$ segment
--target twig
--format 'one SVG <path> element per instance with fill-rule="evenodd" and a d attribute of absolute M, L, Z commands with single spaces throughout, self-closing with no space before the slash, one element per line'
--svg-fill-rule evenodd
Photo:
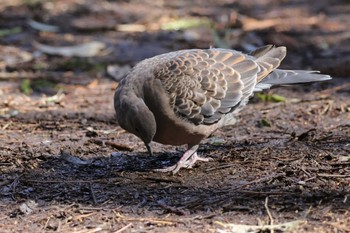
<path fill-rule="evenodd" d="M 6 124 L 2 127 L 2 130 L 4 130 L 8 128 L 12 123 L 13 122 L 10 122 Z"/>
<path fill-rule="evenodd" d="M 345 178 L 350 177 L 350 174 L 346 175 L 332 174 L 319 174 L 321 173 L 317 174 L 317 176 L 322 177 L 338 178 Z"/>
<path fill-rule="evenodd" d="M 264 203 L 265 208 L 270 220 L 270 225 L 274 225 L 274 221 L 271 213 L 268 206 L 268 195 L 265 200 L 265 205 Z M 271 229 L 271 233 L 274 233 L 274 229 L 272 227 Z"/>
<path fill-rule="evenodd" d="M 345 84 L 338 86 L 328 89 L 318 92 L 317 92 L 312 95 L 316 96 L 317 95 L 328 96 L 338 91 L 343 89 L 350 88 L 350 83 L 345 83 Z"/>
<path fill-rule="evenodd" d="M 176 214 L 177 215 L 187 215 L 189 214 L 188 211 L 187 211 L 183 209 L 171 206 L 168 205 L 163 202 L 165 201 L 159 200 L 161 201 L 157 201 L 157 204 L 164 209 L 168 211 Z"/>
<path fill-rule="evenodd" d="M 75 165 L 87 165 L 91 164 L 91 161 L 88 161 L 81 159 L 78 157 L 71 155 L 70 152 L 62 149 L 61 150 L 60 158 L 66 161 Z"/>
<path fill-rule="evenodd" d="M 120 229 L 114 232 L 117 233 L 121 233 L 122 232 L 131 226 L 132 226 L 132 223 L 130 223 Z"/>
<path fill-rule="evenodd" d="M 50 215 L 47 219 L 47 221 L 45 223 L 44 227 L 41 229 L 44 230 L 46 229 L 51 218 Z"/>
<path fill-rule="evenodd" d="M 129 218 L 125 216 L 124 216 L 117 212 L 113 210 L 114 213 L 117 218 L 120 218 L 126 221 L 146 222 L 149 222 L 157 224 L 172 225 L 174 225 L 176 223 L 182 223 L 182 221 L 176 220 L 159 219 L 149 218 Z"/>
<path fill-rule="evenodd" d="M 317 178 L 317 176 L 313 176 L 305 180 L 303 181 L 306 182 L 313 180 Z"/>
<path fill-rule="evenodd" d="M 38 72 L 29 72 L 21 71 L 19 72 L 0 72 L 0 80 L 18 79 L 30 79 L 45 78 L 49 76 L 49 74 L 48 73 Z"/>
<path fill-rule="evenodd" d="M 96 214 L 95 212 L 90 212 L 92 213 L 77 215 L 79 216 L 74 216 L 73 219 L 75 220 L 82 221 L 82 219 L 92 216 Z"/>
<path fill-rule="evenodd" d="M 0 80 L 15 80 L 32 79 L 30 80 L 39 79 L 45 79 L 55 81 L 62 82 L 62 78 L 67 79 L 76 78 L 77 74 L 73 72 L 69 71 L 63 72 L 34 72 L 18 71 L 20 72 L 14 71 L 16 72 L 0 72 Z M 79 84 L 86 84 L 90 82 L 89 80 L 80 81 L 79 79 Z M 84 76 L 83 72 L 80 76 Z M 76 79 L 73 83 L 77 83 Z"/>
<path fill-rule="evenodd" d="M 218 221 L 214 221 L 214 223 L 219 225 L 225 228 L 228 228 L 229 231 L 218 229 L 218 232 L 224 233 L 233 232 L 268 232 L 266 231 L 272 232 L 272 230 L 276 230 L 279 232 L 291 232 L 289 231 L 298 232 L 294 230 L 299 227 L 301 224 L 305 224 L 307 222 L 305 221 L 298 220 L 296 221 L 288 222 L 280 224 L 265 226 L 267 225 L 260 226 L 262 225 L 256 226 L 252 225 L 248 225 L 224 223 Z"/>
<path fill-rule="evenodd" d="M 335 162 L 333 163 L 329 163 L 329 165 L 334 166 L 346 165 L 350 165 L 350 162 Z"/>
<path fill-rule="evenodd" d="M 327 222 L 323 222 L 326 224 L 334 227 L 341 231 L 348 232 L 350 231 L 350 228 L 346 226 L 341 225 L 337 223 Z"/>
<path fill-rule="evenodd" d="M 60 219 L 58 222 L 58 225 L 56 229 L 56 232 L 61 232 L 62 222 Z"/>
<path fill-rule="evenodd" d="M 97 200 L 94 192 L 92 183 L 89 183 L 90 192 L 93 200 L 93 202 L 96 206 L 97 203 Z"/>
<path fill-rule="evenodd" d="M 76 233 L 92 233 L 101 232 L 103 229 L 100 227 L 96 227 L 96 228 L 86 230 L 88 229 L 86 229 L 78 231 L 73 231 Z"/>
<path fill-rule="evenodd" d="M 321 17 L 310 17 L 306 19 L 294 19 L 288 18 L 284 19 L 280 18 L 272 19 L 258 20 L 244 16 L 241 17 L 241 18 L 243 25 L 243 30 L 245 31 L 260 30 L 271 28 L 281 27 L 279 28 L 293 27 L 297 25 L 314 25 L 319 22 L 320 18 Z"/>
<path fill-rule="evenodd" d="M 106 141 L 105 144 L 112 147 L 113 148 L 120 150 L 127 151 L 132 151 L 135 149 L 131 147 L 130 146 L 117 143 L 109 141 Z"/>
<path fill-rule="evenodd" d="M 242 190 L 235 190 L 235 192 L 240 193 L 255 195 L 282 195 L 291 194 L 288 192 L 282 192 L 272 191 L 268 192 L 260 191 Z"/>
<path fill-rule="evenodd" d="M 16 188 L 17 186 L 20 182 L 20 177 L 22 177 L 22 175 L 18 175 L 20 176 L 16 177 L 10 185 L 9 188 L 10 186 L 11 194 L 11 198 L 14 200 L 16 200 L 15 196 L 12 194 L 16 192 Z"/>
<path fill-rule="evenodd" d="M 102 145 L 104 144 L 118 150 L 125 151 L 130 151 L 130 152 L 134 150 L 134 148 L 127 145 L 121 144 L 115 142 L 109 141 L 104 141 L 97 139 L 93 139 L 90 141 L 98 145 Z"/>
<path fill-rule="evenodd" d="M 154 181 L 158 183 L 164 182 L 162 183 L 172 183 L 170 184 L 176 183 L 181 184 L 181 182 L 179 180 L 171 179 L 158 178 L 152 177 L 145 177 L 144 179 L 151 181 Z"/>
<path fill-rule="evenodd" d="M 107 179 L 102 179 L 84 180 L 44 180 L 26 179 L 21 179 L 21 181 L 31 183 L 29 182 L 38 183 L 63 183 L 67 184 L 84 183 L 107 183 L 112 182 L 119 181 L 118 178 L 109 178 Z M 113 184 L 118 184 L 118 182 L 117 182 Z"/>
<path fill-rule="evenodd" d="M 301 172 L 302 170 L 310 179 L 311 175 L 310 173 L 306 171 L 304 166 L 301 166 L 300 170 L 301 168 Z"/>
<path fill-rule="evenodd" d="M 347 201 L 348 197 L 346 194 L 343 201 L 344 205 Z"/>
<path fill-rule="evenodd" d="M 224 169 L 229 168 L 237 165 L 235 164 L 225 164 L 218 166 L 207 169 L 206 168 L 206 172 L 212 171 L 215 170 Z"/>
<path fill-rule="evenodd" d="M 280 177 L 284 177 L 285 175 L 285 173 L 279 173 L 269 176 L 265 177 L 255 180 L 252 181 L 239 186 L 239 187 L 234 188 L 233 191 L 235 191 L 243 188 L 249 185 L 253 184 L 266 182 Z"/>

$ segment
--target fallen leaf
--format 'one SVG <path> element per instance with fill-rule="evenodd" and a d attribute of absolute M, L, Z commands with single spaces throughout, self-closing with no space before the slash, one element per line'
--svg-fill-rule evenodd
<path fill-rule="evenodd" d="M 288 222 L 280 224 L 270 225 L 264 225 L 258 226 L 250 225 L 234 224 L 230 224 L 224 223 L 217 221 L 213 222 L 215 223 L 225 228 L 226 229 L 218 229 L 218 233 L 247 233 L 268 232 L 272 232 L 272 230 L 279 232 L 289 232 L 298 228 L 300 225 L 305 224 L 305 221 L 299 220 L 296 221 Z"/>
<path fill-rule="evenodd" d="M 31 61 L 33 58 L 32 54 L 21 49 L 17 47 L 11 46 L 0 46 L 0 67 L 9 66 L 14 66 L 23 63 Z"/>
<path fill-rule="evenodd" d="M 78 45 L 70 46 L 66 46 L 58 47 L 46 45 L 36 42 L 32 44 L 39 50 L 44 53 L 52 55 L 56 55 L 68 57 L 93 57 L 99 55 L 102 50 L 106 48 L 106 46 L 104 43 L 96 41 L 91 41 L 93 42 L 90 42 Z"/>
<path fill-rule="evenodd" d="M 203 26 L 205 27 L 209 27 L 210 25 L 210 21 L 206 18 L 183 18 L 181 19 L 176 20 L 168 22 L 167 22 L 161 25 L 161 29 L 164 30 L 181 30 L 190 28 Z"/>
<path fill-rule="evenodd" d="M 32 27 L 32 28 L 37 30 L 40 31 L 53 32 L 57 32 L 59 31 L 59 27 L 58 26 L 50 25 L 38 22 L 33 20 L 29 20 L 28 23 L 28 25 Z"/>
<path fill-rule="evenodd" d="M 5 29 L 1 29 L 0 32 L 0 37 L 8 36 L 11 35 L 16 34 L 22 32 L 22 29 L 19 27 L 13 27 L 15 28 Z"/>
<path fill-rule="evenodd" d="M 107 67 L 107 74 L 113 78 L 115 80 L 119 82 L 120 80 L 126 76 L 126 74 L 130 71 L 131 67 L 130 65 L 121 65 L 123 66 L 117 65 L 110 65 L 108 66 Z"/>

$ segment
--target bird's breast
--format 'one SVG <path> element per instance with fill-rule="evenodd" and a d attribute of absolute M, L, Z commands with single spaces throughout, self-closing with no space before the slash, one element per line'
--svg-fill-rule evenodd
<path fill-rule="evenodd" d="M 145 102 L 148 107 L 153 114 L 155 118 L 156 122 L 156 133 L 154 136 L 153 141 L 158 142 L 163 144 L 174 145 L 182 145 L 186 144 L 195 145 L 199 143 L 203 139 L 211 134 L 217 128 L 216 125 L 206 126 L 208 125 L 196 125 L 183 118 L 175 113 L 170 103 L 170 99 L 166 91 L 160 82 L 156 80 L 150 80 L 145 83 L 145 89 L 144 94 L 145 98 Z"/>
<path fill-rule="evenodd" d="M 155 117 L 157 126 L 156 133 L 153 140 L 160 143 L 164 144 L 173 145 L 182 145 L 186 144 L 195 145 L 199 143 L 202 139 L 206 137 L 211 133 L 207 130 L 199 130 L 200 126 L 196 126 L 191 123 L 186 122 L 182 122 L 181 120 L 176 119 L 174 120 L 170 118 L 165 118 L 160 115 L 156 114 L 155 113 Z"/>

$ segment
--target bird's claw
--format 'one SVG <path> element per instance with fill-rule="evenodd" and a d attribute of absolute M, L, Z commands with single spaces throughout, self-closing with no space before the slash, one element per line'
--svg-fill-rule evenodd
<path fill-rule="evenodd" d="M 174 174 L 175 174 L 182 168 L 188 168 L 188 169 L 192 168 L 194 164 L 198 161 L 202 161 L 207 162 L 211 160 L 211 158 L 203 158 L 198 156 L 196 152 L 189 156 L 189 157 L 184 155 L 176 164 L 166 168 L 162 169 L 156 169 L 153 171 L 164 172 L 171 172 Z"/>

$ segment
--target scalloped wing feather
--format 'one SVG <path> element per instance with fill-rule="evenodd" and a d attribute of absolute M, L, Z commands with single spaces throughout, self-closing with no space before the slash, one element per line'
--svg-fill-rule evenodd
<path fill-rule="evenodd" d="M 251 57 L 236 51 L 220 49 L 210 49 L 208 50 L 185 50 L 162 57 L 163 63 L 156 68 L 155 73 L 155 77 L 160 79 L 170 99 L 170 105 L 174 112 L 178 115 L 197 125 L 202 124 L 210 125 L 216 123 L 226 114 L 233 111 L 239 105 L 243 99 L 247 99 L 252 94 L 257 81 L 257 75 L 261 70 L 258 64 Z"/>

